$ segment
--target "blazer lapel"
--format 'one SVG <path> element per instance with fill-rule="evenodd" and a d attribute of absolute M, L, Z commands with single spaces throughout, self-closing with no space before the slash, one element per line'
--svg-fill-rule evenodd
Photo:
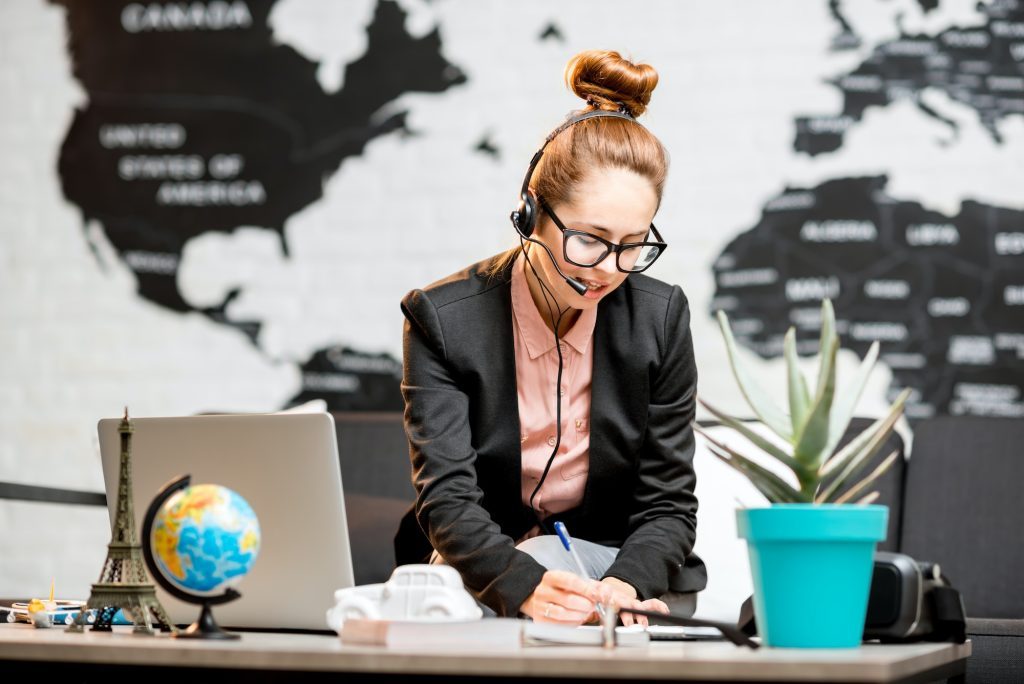
<path fill-rule="evenodd" d="M 495 428 L 500 440 L 499 448 L 501 452 L 514 454 L 514 458 L 507 459 L 515 475 L 516 491 L 519 491 L 518 483 L 521 478 L 521 430 L 518 406 L 518 389 L 516 373 L 512 310 L 510 285 L 506 284 L 501 287 L 502 291 L 500 313 L 497 323 L 493 328 L 496 338 L 495 350 L 491 357 L 493 375 L 486 376 L 498 379 L 501 395 L 498 400 L 498 406 L 504 407 L 503 414 L 499 416 Z"/>

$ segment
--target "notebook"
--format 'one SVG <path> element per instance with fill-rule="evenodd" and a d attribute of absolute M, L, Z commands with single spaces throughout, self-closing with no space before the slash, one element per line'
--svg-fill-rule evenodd
<path fill-rule="evenodd" d="M 425 650 L 450 647 L 459 648 L 480 648 L 500 650 L 513 650 L 526 646 L 562 645 L 599 646 L 603 643 L 601 628 L 597 626 L 576 627 L 508 618 L 485 618 L 477 620 L 442 622 L 350 619 L 343 622 L 339 635 L 342 642 L 351 645 L 375 645 L 400 650 Z M 645 646 L 650 640 L 648 633 L 641 628 L 616 627 L 617 646 Z"/>

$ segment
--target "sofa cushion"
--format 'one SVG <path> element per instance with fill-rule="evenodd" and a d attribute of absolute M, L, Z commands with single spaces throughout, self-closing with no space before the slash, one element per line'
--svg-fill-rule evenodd
<path fill-rule="evenodd" d="M 355 581 L 357 585 L 385 582 L 389 577 L 395 566 L 393 539 L 400 520 L 410 505 L 406 500 L 346 493 L 345 504 Z"/>
<path fill-rule="evenodd" d="M 923 421 L 916 426 L 912 455 L 908 459 L 901 550 L 918 560 L 938 562 L 951 584 L 962 592 L 967 616 L 990 618 L 1024 618 L 1024 592 L 1020 589 L 1024 565 L 1024 546 L 1021 542 L 1024 517 L 1024 498 L 1020 490 L 1024 477 L 1024 456 L 1020 453 L 1024 439 L 1024 422 L 1019 419 L 976 417 L 941 417 Z"/>
<path fill-rule="evenodd" d="M 386 413 L 334 413 L 343 483 L 345 494 L 353 493 L 412 501 L 416 497 L 411 481 L 411 469 L 408 444 L 401 412 Z"/>
<path fill-rule="evenodd" d="M 967 619 L 967 635 L 972 643 L 972 655 L 967 662 L 966 681 L 971 684 L 1000 684 L 1019 681 L 1024 677 L 1024 619 L 1013 620 L 1007 619 Z"/>

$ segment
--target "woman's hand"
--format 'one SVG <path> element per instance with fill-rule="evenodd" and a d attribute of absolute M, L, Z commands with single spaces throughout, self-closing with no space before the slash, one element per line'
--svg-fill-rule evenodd
<path fill-rule="evenodd" d="M 607 605 L 612 602 L 617 606 L 666 613 L 670 612 L 667 605 L 659 599 L 637 600 L 637 592 L 631 585 L 616 578 L 608 577 L 599 582 L 565 571 L 547 571 L 537 587 L 521 606 L 521 612 L 538 622 L 549 622 L 577 626 L 585 623 L 600 621 L 596 608 L 597 601 Z M 621 613 L 620 618 L 625 626 L 636 623 L 647 627 L 649 619 L 645 616 L 635 616 L 630 613 Z"/>
<path fill-rule="evenodd" d="M 612 589 L 606 584 L 565 571 L 549 570 L 544 574 L 541 582 L 522 604 L 520 611 L 538 622 L 548 622 L 576 626 L 583 624 L 594 614 L 597 601 L 606 602 L 611 599 Z"/>
<path fill-rule="evenodd" d="M 643 601 L 638 601 L 636 589 L 626 582 L 613 577 L 607 577 L 600 581 L 611 592 L 610 597 L 619 608 L 634 608 L 643 610 L 666 613 L 670 612 L 667 606 L 663 601 L 654 598 Z M 619 614 L 623 625 L 628 626 L 636 623 L 646 627 L 648 623 L 648 617 L 624 612 Z M 599 618 L 596 612 L 587 618 L 589 622 Z"/>

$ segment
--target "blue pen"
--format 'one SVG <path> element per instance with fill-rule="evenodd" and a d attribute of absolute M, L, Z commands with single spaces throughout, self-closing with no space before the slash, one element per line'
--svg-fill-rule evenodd
<path fill-rule="evenodd" d="M 554 522 L 554 528 L 560 540 L 567 552 L 569 552 L 577 566 L 578 574 L 585 578 L 592 579 L 587 572 L 575 548 L 572 543 L 572 540 L 564 524 L 560 521 Z M 595 604 L 599 615 L 605 616 L 604 606 L 598 602 Z"/>

